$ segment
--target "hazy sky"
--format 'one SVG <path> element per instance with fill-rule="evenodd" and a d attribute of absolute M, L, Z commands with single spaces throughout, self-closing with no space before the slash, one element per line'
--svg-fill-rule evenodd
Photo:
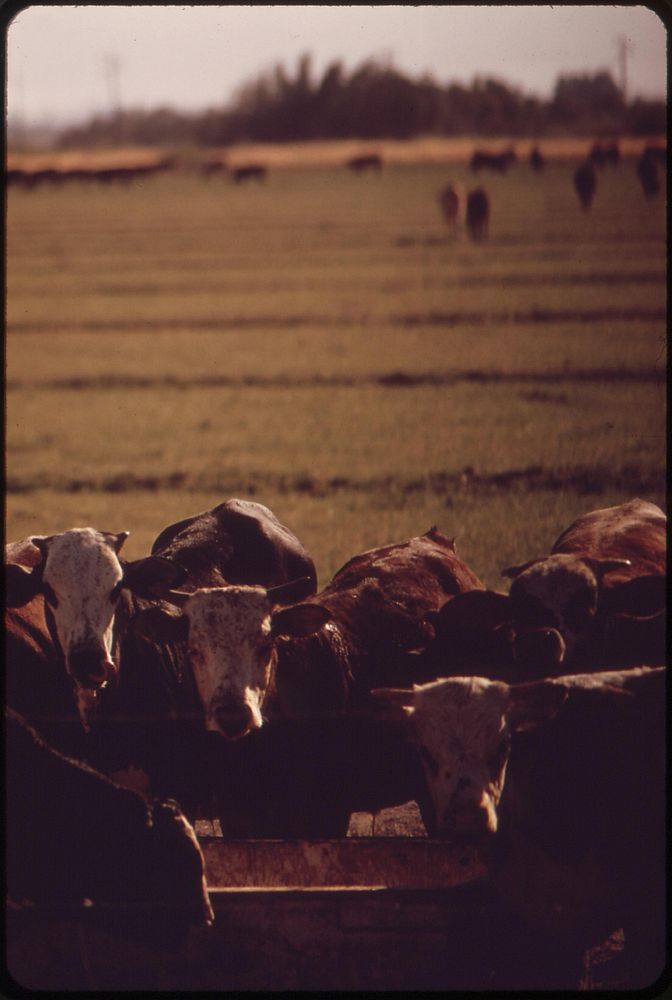
<path fill-rule="evenodd" d="M 493 76 L 540 97 L 549 97 L 560 72 L 579 73 L 608 69 L 620 83 L 619 39 L 626 39 L 628 96 L 664 97 L 666 90 L 666 28 L 656 13 L 644 6 L 555 4 L 528 6 L 399 5 L 395 6 L 215 6 L 126 6 L 100 5 L 26 6 L 6 28 L 8 109 L 11 118 L 18 114 L 34 121 L 69 118 L 111 110 L 118 97 L 124 107 L 172 106 L 187 111 L 226 104 L 239 86 L 279 62 L 293 72 L 300 54 L 311 53 L 315 74 L 320 74 L 332 60 L 340 59 L 348 72 L 369 57 L 389 58 L 397 69 L 415 78 L 428 71 L 442 86 L 453 81 L 469 85 L 476 75 Z"/>

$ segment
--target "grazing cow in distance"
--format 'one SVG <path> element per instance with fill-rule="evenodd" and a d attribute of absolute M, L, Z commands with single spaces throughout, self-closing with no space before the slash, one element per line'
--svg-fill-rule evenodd
<path fill-rule="evenodd" d="M 475 173 L 485 168 L 490 169 L 503 174 L 507 172 L 510 166 L 517 161 L 517 156 L 513 147 L 510 147 L 497 153 L 493 153 L 480 150 L 475 150 L 470 161 L 470 169 Z"/>
<path fill-rule="evenodd" d="M 459 184 L 447 184 L 440 192 L 437 199 L 441 208 L 443 216 L 447 224 L 454 228 L 461 222 L 465 211 L 464 192 Z"/>
<path fill-rule="evenodd" d="M 584 211 L 588 211 L 592 204 L 597 184 L 597 177 L 592 162 L 587 160 L 578 166 L 574 174 L 574 186 L 582 208 Z"/>
<path fill-rule="evenodd" d="M 530 165 L 535 172 L 540 172 L 544 169 L 546 162 L 544 157 L 536 144 L 531 150 L 529 158 Z"/>
<path fill-rule="evenodd" d="M 658 170 L 659 157 L 652 151 L 652 147 L 647 147 L 642 153 L 639 158 L 636 165 L 636 171 L 644 194 L 647 199 L 653 198 L 659 193 L 661 188 Z"/>
<path fill-rule="evenodd" d="M 294 588 L 235 587 L 209 588 L 190 594 L 171 593 L 170 601 L 182 603 L 183 613 L 178 617 L 156 611 L 146 617 L 148 633 L 169 642 L 171 635 L 187 641 L 194 675 L 201 695 L 207 728 L 233 740 L 261 727 L 265 718 L 286 718 L 335 711 L 365 709 L 370 703 L 369 688 L 393 682 L 392 677 L 411 679 L 409 651 L 423 646 L 433 634 L 424 618 L 453 595 L 484 586 L 455 553 L 454 542 L 433 529 L 425 535 L 360 554 L 339 570 L 326 588 L 313 599 L 290 604 L 305 593 L 290 593 Z"/>
<path fill-rule="evenodd" d="M 496 892 L 554 943 L 564 941 L 568 947 L 559 969 L 542 969 L 538 988 L 577 988 L 581 954 L 620 928 L 625 929 L 625 953 L 634 989 L 651 985 L 663 971 L 665 956 L 665 667 L 566 676 L 515 685 L 478 677 L 454 677 L 419 686 L 413 691 L 379 691 L 378 696 L 403 708 L 420 751 L 432 805 L 425 822 L 431 835 L 482 845 Z"/>
<path fill-rule="evenodd" d="M 466 223 L 469 234 L 474 241 L 480 241 L 486 239 L 489 231 L 490 213 L 490 198 L 485 188 L 479 187 L 469 192 L 466 207 Z"/>
<path fill-rule="evenodd" d="M 358 174 L 369 171 L 382 172 L 383 162 L 382 157 L 378 154 L 368 154 L 366 155 L 360 155 L 353 157 L 348 160 L 346 165 L 353 173 Z"/>
<path fill-rule="evenodd" d="M 139 793 L 119 786 L 89 767 L 54 750 L 14 710 L 5 709 L 6 887 L 14 906 L 49 904 L 93 905 L 118 930 L 169 948 L 181 943 L 190 926 L 209 925 L 214 919 L 206 887 L 203 857 L 193 829 L 173 801 L 148 803 Z"/>
<path fill-rule="evenodd" d="M 268 172 L 267 167 L 261 164 L 251 163 L 232 168 L 231 172 L 233 181 L 237 184 L 243 182 L 254 179 L 259 181 L 263 181 L 267 178 Z"/>

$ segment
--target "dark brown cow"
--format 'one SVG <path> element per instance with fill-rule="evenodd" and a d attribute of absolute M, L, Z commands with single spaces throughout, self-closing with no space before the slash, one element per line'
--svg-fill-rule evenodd
<path fill-rule="evenodd" d="M 378 172 L 382 171 L 383 163 L 382 157 L 378 154 L 366 154 L 353 157 L 347 161 L 347 166 L 352 172 L 357 174 L 369 171 L 373 171 Z"/>
<path fill-rule="evenodd" d="M 511 165 L 517 161 L 517 156 L 513 147 L 508 147 L 507 149 L 494 153 L 481 150 L 475 150 L 470 161 L 470 167 L 472 171 L 476 173 L 482 169 L 490 169 L 500 173 L 506 173 Z"/>
<path fill-rule="evenodd" d="M 440 192 L 437 199 L 441 208 L 444 219 L 449 226 L 456 227 L 464 215 L 465 207 L 464 192 L 459 184 L 447 184 Z"/>
<path fill-rule="evenodd" d="M 629 988 L 650 987 L 663 972 L 665 957 L 665 709 L 666 669 L 636 668 L 631 670 L 568 676 L 516 685 L 475 677 L 456 677 L 417 687 L 414 691 L 381 691 L 378 696 L 404 707 L 421 754 L 433 807 L 424 817 L 430 834 L 482 845 L 497 894 L 528 922 L 514 962 L 503 988 L 578 988 L 582 953 L 623 927 Z M 536 982 L 529 982 L 529 968 L 537 962 L 536 949 L 550 945 Z M 508 934 L 506 919 L 498 933 Z"/>
<path fill-rule="evenodd" d="M 92 906 L 107 926 L 153 944 L 172 947 L 180 943 L 191 925 L 206 925 L 214 920 L 205 882 L 203 857 L 193 830 L 174 802 L 156 802 L 150 805 L 136 792 L 118 786 L 86 765 L 55 752 L 15 711 L 5 709 L 6 887 L 14 907 L 74 904 Z"/>
<path fill-rule="evenodd" d="M 479 187 L 469 192 L 467 199 L 466 214 L 466 223 L 469 234 L 474 241 L 480 241 L 486 239 L 489 231 L 490 215 L 490 198 L 485 188 Z"/>
<path fill-rule="evenodd" d="M 653 151 L 653 147 L 647 147 L 642 153 L 637 162 L 636 171 L 644 194 L 647 199 L 653 198 L 660 192 L 661 188 L 660 179 L 658 169 L 660 159 L 658 155 Z"/>
<path fill-rule="evenodd" d="M 503 575 L 513 579 L 509 595 L 489 590 L 465 592 L 451 600 L 435 615 L 428 616 L 436 636 L 419 657 L 418 674 L 425 679 L 469 672 L 512 682 L 577 670 L 598 670 L 610 667 L 624 668 L 645 663 L 657 666 L 665 661 L 666 517 L 657 505 L 637 499 L 615 507 L 594 511 L 578 519 L 555 541 L 550 554 L 504 570 Z"/>
<path fill-rule="evenodd" d="M 178 618 L 156 611 L 145 617 L 148 632 L 169 640 L 171 636 L 188 637 L 189 653 L 204 708 L 207 728 L 234 739 L 262 726 L 264 717 L 289 717 L 367 707 L 370 687 L 414 679 L 408 668 L 413 664 L 406 651 L 423 646 L 433 634 L 424 617 L 455 595 L 484 585 L 456 555 L 454 543 L 434 529 L 425 535 L 363 553 L 350 560 L 315 599 L 289 605 L 286 589 L 255 587 L 208 588 L 193 594 L 170 594 L 171 601 L 183 601 L 183 615 Z"/>
<path fill-rule="evenodd" d="M 267 178 L 268 171 L 267 167 L 261 164 L 251 163 L 232 168 L 231 173 L 233 181 L 237 184 L 243 182 L 254 179 L 259 181 L 263 181 Z"/>
<path fill-rule="evenodd" d="M 574 174 L 574 186 L 582 208 L 584 211 L 588 211 L 592 204 L 597 185 L 597 178 L 593 164 L 588 160 L 578 166 Z"/>
<path fill-rule="evenodd" d="M 529 159 L 530 165 L 535 172 L 541 172 L 544 168 L 546 164 L 545 158 L 537 146 L 534 146 L 530 153 Z"/>

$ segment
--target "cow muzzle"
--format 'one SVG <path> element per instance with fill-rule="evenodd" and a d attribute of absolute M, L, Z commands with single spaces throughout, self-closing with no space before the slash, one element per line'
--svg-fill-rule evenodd
<path fill-rule="evenodd" d="M 497 833 L 497 822 L 496 815 L 493 810 L 489 809 L 485 802 L 464 802 L 449 806 L 443 813 L 436 832 L 438 836 L 459 843 L 479 843 L 488 841 Z"/>
<path fill-rule="evenodd" d="M 236 740 L 243 737 L 253 730 L 261 727 L 261 720 L 248 703 L 232 706 L 215 706 L 209 714 L 205 725 L 207 729 L 218 733 L 228 740 Z"/>
<path fill-rule="evenodd" d="M 108 683 L 116 678 L 117 671 L 116 667 L 103 649 L 79 648 L 70 652 L 67 660 L 69 672 L 78 686 L 86 689 L 97 690 L 105 687 Z"/>

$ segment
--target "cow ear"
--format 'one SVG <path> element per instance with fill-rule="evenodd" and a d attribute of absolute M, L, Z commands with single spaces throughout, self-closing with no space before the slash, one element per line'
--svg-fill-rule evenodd
<path fill-rule="evenodd" d="M 6 564 L 5 569 L 5 603 L 8 608 L 22 607 L 41 592 L 42 578 L 42 563 L 32 571 L 28 570 L 17 564 Z"/>
<path fill-rule="evenodd" d="M 314 593 L 315 589 L 312 578 L 306 576 L 267 588 L 267 596 L 273 605 L 290 604 L 300 601 Z"/>
<path fill-rule="evenodd" d="M 315 633 L 327 622 L 332 619 L 329 611 L 317 604 L 305 603 L 278 610 L 272 613 L 272 636 L 283 636 L 304 637 Z"/>
<path fill-rule="evenodd" d="M 52 536 L 31 536 L 29 541 L 40 551 L 43 561 L 46 559 L 49 544 L 55 536 L 51 535 Z"/>
<path fill-rule="evenodd" d="M 395 717 L 407 717 L 413 714 L 414 708 L 414 691 L 410 689 L 386 688 L 377 688 L 370 691 L 374 699 L 383 704 L 390 710 L 390 714 Z"/>
<path fill-rule="evenodd" d="M 666 606 L 667 592 L 667 581 L 664 575 L 648 575 L 629 580 L 613 587 L 605 588 L 601 596 L 601 604 L 604 610 L 609 614 L 641 619 L 651 618 L 661 613 Z"/>
<path fill-rule="evenodd" d="M 568 697 L 568 690 L 560 685 L 545 681 L 516 685 L 509 688 L 509 699 L 506 710 L 506 718 L 511 731 L 518 732 L 532 730 L 552 719 L 560 710 Z"/>
<path fill-rule="evenodd" d="M 542 561 L 542 558 L 536 558 L 516 566 L 511 566 L 502 570 L 500 574 L 504 577 L 515 579 L 517 577 L 530 567 Z"/>
<path fill-rule="evenodd" d="M 110 535 L 112 546 L 114 550 L 118 555 L 124 543 L 129 536 L 131 532 L 125 531 L 119 533 L 115 535 Z"/>
<path fill-rule="evenodd" d="M 187 638 L 189 625 L 187 617 L 180 612 L 171 612 L 165 609 L 157 607 L 151 607 L 137 612 L 133 617 L 132 628 L 136 635 L 151 641 L 161 641 L 165 642 L 182 640 Z"/>
<path fill-rule="evenodd" d="M 151 599 L 159 599 L 172 588 L 181 585 L 188 575 L 186 570 L 171 560 L 158 556 L 148 556 L 125 565 L 122 586 L 130 590 L 138 596 Z"/>

